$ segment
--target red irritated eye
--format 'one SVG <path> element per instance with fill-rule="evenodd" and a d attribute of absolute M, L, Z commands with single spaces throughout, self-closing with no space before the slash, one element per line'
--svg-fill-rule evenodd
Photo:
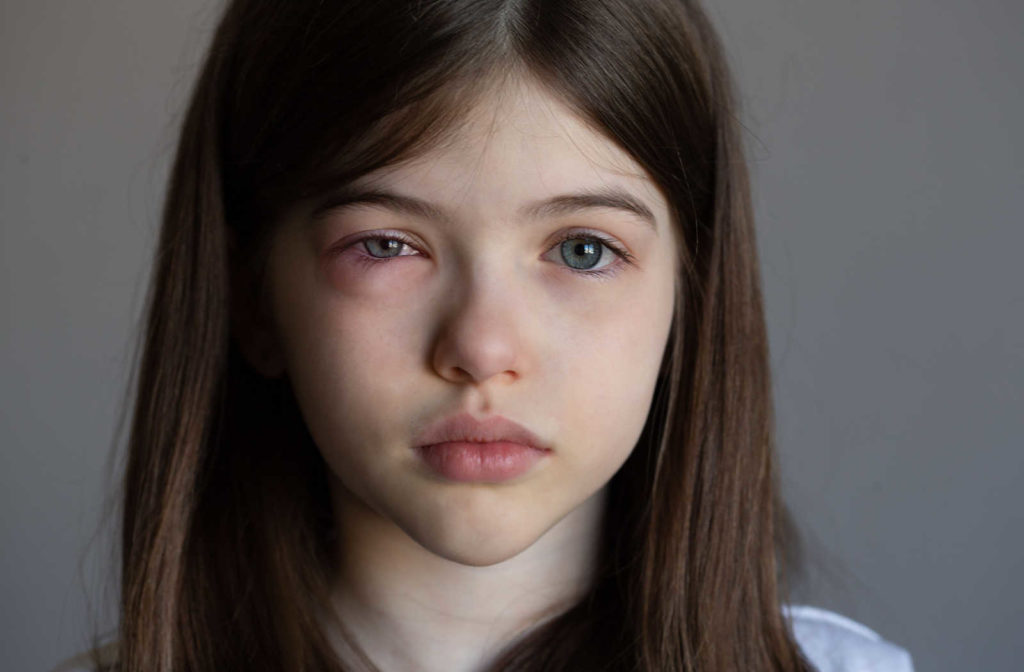
<path fill-rule="evenodd" d="M 394 237 L 368 237 L 356 242 L 357 245 L 362 245 L 363 249 L 372 257 L 376 259 L 381 259 L 392 258 L 398 256 L 410 256 L 401 254 L 404 247 L 411 247 L 410 243 L 402 238 Z"/>
<path fill-rule="evenodd" d="M 412 239 L 397 233 L 369 235 L 336 247 L 329 251 L 327 255 L 327 259 L 334 259 L 343 255 L 352 254 L 356 263 L 370 265 L 387 262 L 397 257 L 416 256 L 421 254 Z"/>

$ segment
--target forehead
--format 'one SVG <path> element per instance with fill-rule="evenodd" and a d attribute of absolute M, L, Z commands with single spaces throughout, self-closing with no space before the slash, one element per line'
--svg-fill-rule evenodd
<path fill-rule="evenodd" d="M 516 78 L 485 90 L 439 143 L 413 157 L 358 179 L 358 186 L 395 190 L 456 208 L 463 207 L 479 211 L 501 213 L 521 209 L 521 204 L 565 193 L 617 190 L 632 194 L 651 209 L 659 221 L 667 219 L 667 205 L 657 185 L 629 154 L 594 128 L 540 84 L 530 78 Z"/>

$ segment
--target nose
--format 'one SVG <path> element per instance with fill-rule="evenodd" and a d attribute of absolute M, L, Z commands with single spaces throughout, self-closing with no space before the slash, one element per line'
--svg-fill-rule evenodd
<path fill-rule="evenodd" d="M 515 296 L 514 284 L 491 273 L 484 277 L 478 273 L 473 279 L 459 281 L 459 291 L 455 291 L 439 324 L 432 355 L 432 366 L 441 377 L 452 382 L 481 384 L 494 378 L 514 381 L 523 374 L 525 366 L 522 317 L 517 306 L 523 303 Z"/>

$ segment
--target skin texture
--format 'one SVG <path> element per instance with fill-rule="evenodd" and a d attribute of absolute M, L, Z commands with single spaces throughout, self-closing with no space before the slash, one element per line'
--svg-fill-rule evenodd
<path fill-rule="evenodd" d="M 340 536 L 336 597 L 337 611 L 378 666 L 388 670 L 478 670 L 520 632 L 570 605 L 590 580 L 607 483 L 633 450 L 647 417 L 672 318 L 676 242 L 665 198 L 641 168 L 611 141 L 593 131 L 561 102 L 532 80 L 520 78 L 491 88 L 443 143 L 415 158 L 362 178 L 355 186 L 423 200 L 439 212 L 425 213 L 381 203 L 344 206 L 313 217 L 307 207 L 293 211 L 275 234 L 268 262 L 271 343 L 259 360 L 266 375 L 287 374 L 313 438 L 328 464 Z M 526 426 L 551 446 L 551 452 L 525 475 L 503 483 L 453 483 L 428 471 L 413 449 L 413 438 L 427 423 L 463 411 L 481 419 L 497 414 Z M 621 209 L 602 207 L 527 213 L 528 206 L 551 197 L 613 189 L 624 191 L 651 211 L 653 222 Z M 629 264 L 607 248 L 596 265 L 608 276 L 584 275 L 566 262 L 559 234 L 603 235 L 634 257 Z M 407 237 L 398 254 L 375 264 L 367 259 L 387 253 L 386 241 L 356 240 L 370 233 Z"/>

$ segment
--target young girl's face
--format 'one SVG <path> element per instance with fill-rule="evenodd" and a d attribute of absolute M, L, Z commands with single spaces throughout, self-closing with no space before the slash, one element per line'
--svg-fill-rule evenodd
<path fill-rule="evenodd" d="M 664 196 L 642 169 L 612 142 L 590 129 L 563 104 L 532 82 L 518 81 L 483 97 L 450 139 L 407 162 L 366 176 L 345 189 L 344 204 L 316 214 L 313 206 L 298 208 L 287 217 L 273 239 L 268 265 L 271 310 L 280 356 L 311 434 L 329 466 L 336 502 L 403 532 L 434 554 L 465 564 L 488 565 L 517 555 L 585 502 L 593 502 L 633 449 L 646 420 L 672 319 L 676 240 Z M 544 444 L 544 452 L 458 449 L 423 451 L 418 444 L 432 424 L 465 412 L 485 424 L 497 415 L 525 427 Z"/>

